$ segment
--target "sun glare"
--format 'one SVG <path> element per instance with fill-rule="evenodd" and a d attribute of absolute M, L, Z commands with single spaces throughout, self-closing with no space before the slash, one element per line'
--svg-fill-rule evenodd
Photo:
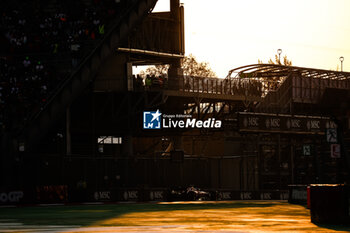
<path fill-rule="evenodd" d="M 229 69 L 249 64 L 255 64 L 259 59 L 265 62 L 276 54 L 277 49 L 282 48 L 282 56 L 286 55 L 292 60 L 293 65 L 307 67 L 336 70 L 340 66 L 339 57 L 344 55 L 344 71 L 350 70 L 350 50 L 347 44 L 350 34 L 350 15 L 345 11 L 350 8 L 350 2 L 342 0 L 332 1 L 328 0 L 292 1 L 269 0 L 265 1 L 254 0 L 242 1 L 233 1 L 223 0 L 215 2 L 204 0 L 182 0 L 185 7 L 185 26 L 186 54 L 192 53 L 201 61 L 207 61 L 220 78 L 226 76 Z"/>

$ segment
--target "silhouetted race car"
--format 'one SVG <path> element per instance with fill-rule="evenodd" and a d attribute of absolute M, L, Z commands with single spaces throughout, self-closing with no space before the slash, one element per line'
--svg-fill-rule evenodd
<path fill-rule="evenodd" d="M 193 201 L 212 200 L 211 195 L 209 192 L 203 191 L 199 189 L 192 186 L 191 186 L 187 188 L 179 188 L 171 189 L 169 195 L 169 201 Z"/>

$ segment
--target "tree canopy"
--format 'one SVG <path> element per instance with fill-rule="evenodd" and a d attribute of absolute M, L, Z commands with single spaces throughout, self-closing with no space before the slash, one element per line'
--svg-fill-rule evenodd
<path fill-rule="evenodd" d="M 184 75 L 190 76 L 209 77 L 217 77 L 217 76 L 214 71 L 210 68 L 209 63 L 205 62 L 198 62 L 193 54 L 189 54 L 191 55 L 185 57 L 182 61 L 182 63 L 181 67 L 183 70 Z"/>
<path fill-rule="evenodd" d="M 187 76 L 209 77 L 217 77 L 217 76 L 214 71 L 210 68 L 209 63 L 205 62 L 198 62 L 196 58 L 193 54 L 189 54 L 189 55 L 184 57 L 181 62 L 181 67 L 183 70 L 183 74 Z M 145 71 L 141 71 L 140 74 L 142 75 L 146 75 L 148 74 L 158 76 L 167 73 L 170 66 L 167 64 L 163 65 L 157 65 L 148 67 Z"/>
<path fill-rule="evenodd" d="M 271 58 L 268 60 L 268 64 L 275 64 L 279 65 L 292 66 L 292 61 L 288 59 L 286 55 L 281 59 L 283 61 L 281 62 L 278 55 L 276 53 L 275 55 L 274 62 Z M 263 63 L 262 60 L 258 59 L 258 63 L 261 64 Z"/>
<path fill-rule="evenodd" d="M 275 90 L 281 85 L 284 80 L 284 78 L 278 77 L 269 77 L 267 78 L 260 78 L 260 82 L 261 82 L 263 87 L 263 91 L 264 91 L 266 95 L 270 90 Z M 274 59 L 274 61 L 270 58 L 268 62 L 268 64 L 274 64 L 279 65 L 292 66 L 292 61 L 288 59 L 286 55 L 280 60 L 278 54 L 275 54 Z M 258 63 L 260 64 L 264 63 L 259 59 L 258 58 Z M 282 63 L 281 61 L 282 59 Z"/>

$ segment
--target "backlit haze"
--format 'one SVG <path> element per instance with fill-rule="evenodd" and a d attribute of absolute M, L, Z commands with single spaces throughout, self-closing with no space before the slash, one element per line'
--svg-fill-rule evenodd
<path fill-rule="evenodd" d="M 287 55 L 288 59 L 292 60 L 294 66 L 298 66 L 325 69 L 340 70 L 339 56 L 344 56 L 343 71 L 350 71 L 350 1 L 344 0 L 296 0 L 292 1 L 282 0 L 247 0 L 243 1 L 233 0 L 220 0 L 216 1 L 202 0 L 180 0 L 185 6 L 185 43 L 186 55 L 192 53 L 200 62 L 204 61 L 209 63 L 210 67 L 214 70 L 219 77 L 225 77 L 230 69 L 245 65 L 256 64 L 259 59 L 266 62 L 276 54 L 279 47 L 283 51 L 281 56 Z M 154 11 L 169 11 L 169 0 L 159 0 Z"/>

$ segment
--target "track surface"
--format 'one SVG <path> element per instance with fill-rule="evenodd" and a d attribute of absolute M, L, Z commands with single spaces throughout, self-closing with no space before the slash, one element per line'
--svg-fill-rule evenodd
<path fill-rule="evenodd" d="M 284 201 L 230 201 L 226 202 L 210 202 L 136 203 L 132 204 L 128 203 L 103 205 L 54 206 L 26 207 L 0 207 L 0 232 L 172 232 L 176 233 L 191 232 L 229 232 L 233 233 L 278 232 L 300 232 L 304 233 L 315 232 L 350 232 L 350 227 L 325 225 L 319 226 L 310 222 L 309 210 L 303 206 L 290 204 Z"/>

